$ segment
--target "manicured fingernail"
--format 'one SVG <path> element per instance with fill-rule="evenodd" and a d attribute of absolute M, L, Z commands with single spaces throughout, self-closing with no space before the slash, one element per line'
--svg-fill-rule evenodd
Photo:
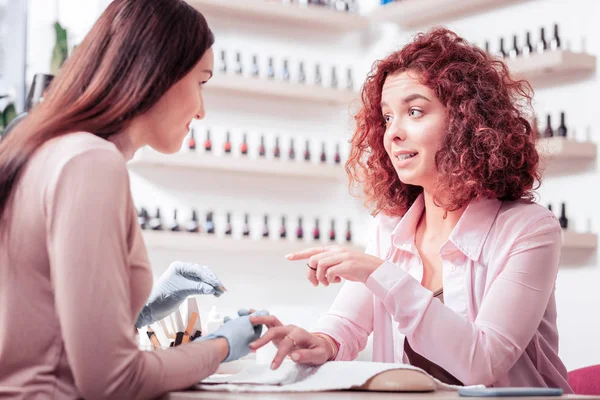
<path fill-rule="evenodd" d="M 300 357 L 299 358 L 299 354 L 295 353 L 292 353 L 291 358 L 294 361 L 298 361 Z"/>
<path fill-rule="evenodd" d="M 275 369 L 275 365 L 276 365 L 274 361 L 271 365 L 271 369 Z"/>
<path fill-rule="evenodd" d="M 290 259 L 293 255 L 293 253 L 292 253 L 285 255 L 285 258 Z"/>

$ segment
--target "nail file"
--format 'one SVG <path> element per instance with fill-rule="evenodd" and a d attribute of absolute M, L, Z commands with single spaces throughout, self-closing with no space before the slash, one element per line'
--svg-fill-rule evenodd
<path fill-rule="evenodd" d="M 181 314 L 178 308 L 174 313 L 176 326 L 176 332 L 184 332 L 185 328 Z"/>
<path fill-rule="evenodd" d="M 189 298 L 188 299 L 188 322 L 191 315 L 191 314 L 195 312 L 198 316 L 196 322 L 195 322 L 193 327 L 193 331 L 202 331 L 201 321 L 199 309 L 199 306 L 196 298 L 192 297 L 191 297 Z"/>
<path fill-rule="evenodd" d="M 188 321 L 188 325 L 187 325 L 184 333 L 184 337 L 182 341 L 182 343 L 188 343 L 190 339 L 190 335 L 192 335 L 194 325 L 198 317 L 197 313 L 193 312 L 190 317 Z"/>

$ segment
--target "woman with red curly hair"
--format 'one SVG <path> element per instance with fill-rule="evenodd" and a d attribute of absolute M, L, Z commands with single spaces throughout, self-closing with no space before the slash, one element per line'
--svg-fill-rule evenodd
<path fill-rule="evenodd" d="M 323 316 L 315 334 L 293 326 L 284 326 L 273 316 L 253 318 L 253 323 L 266 323 L 270 330 L 250 347 L 256 349 L 271 341 L 279 348 L 272 367 L 277 368 L 287 354 L 298 363 L 319 365 L 329 360 L 353 360 L 366 345 L 368 336 L 373 333 L 373 361 L 415 364 L 446 383 L 503 387 L 525 386 L 558 387 L 572 393 L 567 381 L 567 372 L 558 355 L 558 338 L 554 289 L 561 247 L 561 229 L 553 213 L 533 202 L 533 191 L 540 180 L 534 134 L 525 111 L 531 103 L 531 87 L 524 81 L 513 80 L 503 62 L 493 58 L 442 27 L 417 36 L 413 42 L 375 64 L 362 89 L 363 106 L 356 118 L 357 126 L 347 167 L 352 179 L 362 182 L 368 202 L 378 220 L 365 254 L 336 246 L 312 249 L 289 255 L 290 260 L 307 259 L 308 279 L 315 285 L 346 281 L 329 313 Z"/>

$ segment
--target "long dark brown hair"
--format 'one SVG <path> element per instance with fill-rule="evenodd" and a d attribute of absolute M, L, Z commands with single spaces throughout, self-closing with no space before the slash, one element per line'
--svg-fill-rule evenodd
<path fill-rule="evenodd" d="M 129 121 L 149 110 L 169 88 L 181 79 L 192 69 L 214 42 L 214 37 L 203 15 L 182 0 L 113 0 L 80 45 L 75 50 L 49 88 L 44 102 L 32 111 L 0 144 L 0 219 L 3 215 L 12 191 L 26 164 L 36 150 L 47 141 L 70 132 L 87 131 L 105 139 L 125 128 Z"/>

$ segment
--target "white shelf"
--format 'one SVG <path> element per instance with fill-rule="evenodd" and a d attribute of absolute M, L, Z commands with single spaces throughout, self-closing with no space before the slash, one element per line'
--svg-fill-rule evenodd
<path fill-rule="evenodd" d="M 592 250 L 597 248 L 598 244 L 598 235 L 590 233 L 579 233 L 567 230 L 563 230 L 563 248 L 568 249 L 585 249 Z"/>
<path fill-rule="evenodd" d="M 230 74 L 223 75 L 217 74 L 206 84 L 205 89 L 208 92 L 221 92 L 230 95 L 251 95 L 249 99 L 254 100 L 255 95 L 277 99 L 294 100 L 319 104 L 348 105 L 354 100 L 359 98 L 359 94 L 353 91 L 342 89 L 344 88 L 336 89 L 318 86 L 313 84 L 302 84 L 262 78 L 253 78 Z"/>
<path fill-rule="evenodd" d="M 380 22 L 391 22 L 396 23 L 405 28 L 414 28 L 424 26 L 436 25 L 441 21 L 448 20 L 502 6 L 519 1 L 520 0 L 401 0 L 396 2 L 390 3 L 376 8 L 371 15 L 372 20 Z"/>
<path fill-rule="evenodd" d="M 200 233 L 196 233 L 161 231 L 150 231 L 146 230 L 142 232 L 146 246 L 150 250 L 159 250 L 183 252 L 190 252 L 203 251 L 260 253 L 278 255 L 283 256 L 290 253 L 313 247 L 327 246 L 339 243 L 332 243 L 328 241 L 314 241 L 311 239 L 302 241 L 292 239 L 266 238 L 262 239 L 222 237 Z M 364 251 L 364 248 L 351 244 L 339 244 L 342 246 L 348 246 L 355 250 Z"/>
<path fill-rule="evenodd" d="M 200 169 L 212 171 L 234 172 L 240 174 L 262 175 L 295 178 L 304 178 L 315 180 L 345 181 L 348 179 L 343 165 L 327 164 L 318 164 L 301 160 L 296 161 L 267 159 L 252 159 L 229 155 L 218 156 L 205 153 L 202 149 L 194 151 L 184 151 L 175 154 L 167 155 L 156 152 L 147 147 L 138 151 L 129 164 L 133 167 L 140 166 L 156 166 L 176 168 Z"/>
<path fill-rule="evenodd" d="M 278 1 L 254 0 L 185 0 L 191 5 L 204 14 L 212 14 L 220 16 L 265 22 L 288 24 L 312 30 L 316 28 L 341 32 L 347 32 L 360 30 L 368 26 L 368 19 L 359 15 L 327 9 L 319 6 L 311 6 L 301 7 L 295 4 L 287 5 L 282 4 Z"/>
<path fill-rule="evenodd" d="M 540 138 L 537 143 L 538 149 L 542 157 L 552 160 L 592 160 L 596 158 L 597 150 L 596 144 L 592 142 L 578 142 L 571 139 L 560 137 L 553 137 L 549 138 Z"/>
<path fill-rule="evenodd" d="M 592 55 L 584 53 L 576 53 L 566 50 L 559 51 L 550 51 L 540 54 L 534 54 L 529 57 L 521 57 L 507 61 L 507 65 L 514 76 L 533 81 L 538 81 L 544 79 L 555 79 L 593 72 L 596 67 L 596 57 Z"/>

